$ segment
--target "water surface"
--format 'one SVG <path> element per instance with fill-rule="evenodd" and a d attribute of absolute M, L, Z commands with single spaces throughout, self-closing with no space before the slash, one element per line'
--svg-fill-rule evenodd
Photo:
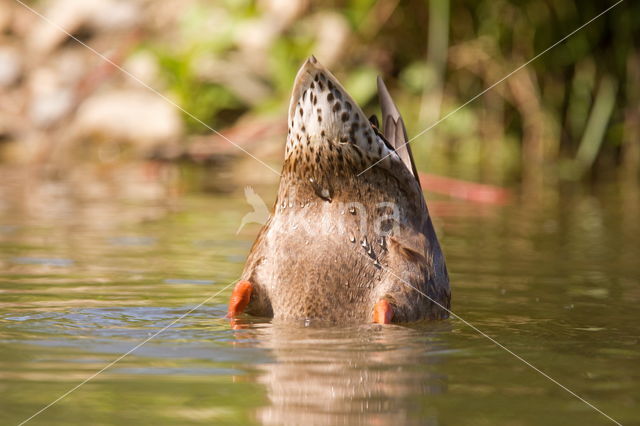
<path fill-rule="evenodd" d="M 313 324 L 272 324 L 265 319 L 245 318 L 241 322 L 246 328 L 233 331 L 224 318 L 228 289 L 32 420 L 29 424 L 56 425 L 83 424 L 345 424 L 510 425 L 612 424 L 609 420 L 457 319 L 400 326 L 325 327 Z M 0 205 L 0 424 L 17 424 L 101 368 L 236 279 L 258 228 L 252 224 L 236 235 L 241 216 L 250 211 L 239 188 L 228 194 L 187 194 L 173 197 L 171 202 L 113 199 L 79 201 L 58 193 L 45 203 L 25 205 L 24 200 L 6 199 Z M 638 306 L 640 299 L 640 204 L 635 193 L 611 187 L 592 190 L 571 189 L 515 198 L 508 206 L 484 206 L 428 197 L 448 263 L 453 289 L 453 311 L 623 424 L 640 424 L 640 342 Z M 275 188 L 263 186 L 256 191 L 272 201 Z"/>

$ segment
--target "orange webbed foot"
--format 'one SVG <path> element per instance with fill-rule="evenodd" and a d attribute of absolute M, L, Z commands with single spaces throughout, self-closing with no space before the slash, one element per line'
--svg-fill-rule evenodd
<path fill-rule="evenodd" d="M 232 293 L 229 304 L 228 309 L 227 317 L 232 318 L 244 311 L 248 304 L 253 290 L 253 285 L 248 281 L 239 281 L 236 285 Z"/>
<path fill-rule="evenodd" d="M 393 310 L 391 305 L 386 299 L 381 299 L 375 304 L 373 314 L 373 323 L 384 324 L 390 324 L 393 317 Z"/>

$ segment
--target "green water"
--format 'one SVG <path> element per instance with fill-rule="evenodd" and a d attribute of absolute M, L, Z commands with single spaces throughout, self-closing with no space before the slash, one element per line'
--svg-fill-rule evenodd
<path fill-rule="evenodd" d="M 370 325 L 328 328 L 299 325 L 273 325 L 264 320 L 244 319 L 246 329 L 232 330 L 224 317 L 229 288 L 31 420 L 28 425 L 187 424 L 255 424 L 598 425 L 612 422 L 456 318 L 444 322 L 382 327 Z M 252 224 L 236 235 L 241 216 L 250 211 L 240 187 L 225 195 L 197 194 L 173 196 L 170 201 L 78 200 L 56 191 L 42 202 L 37 195 L 2 200 L 0 208 L 0 425 L 18 424 L 237 278 L 258 227 Z M 622 424 L 640 424 L 640 223 L 640 198 L 616 187 L 588 190 L 571 187 L 529 198 L 517 196 L 508 207 L 484 206 L 438 199 L 428 194 L 452 279 L 454 312 Z M 257 192 L 272 201 L 275 187 L 260 187 Z"/>

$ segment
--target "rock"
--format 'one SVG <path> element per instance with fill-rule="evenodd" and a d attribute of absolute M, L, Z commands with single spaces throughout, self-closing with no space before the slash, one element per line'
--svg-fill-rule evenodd
<path fill-rule="evenodd" d="M 138 86 L 140 85 L 139 80 L 145 84 L 155 88 L 162 85 L 163 81 L 161 81 L 159 66 L 156 57 L 149 52 L 141 51 L 142 52 L 137 52 L 130 56 L 123 65 L 124 69 L 135 77 L 139 82 L 129 76 L 127 76 L 132 86 Z"/>
<path fill-rule="evenodd" d="M 45 55 L 51 52 L 69 37 L 67 33 L 73 34 L 82 29 L 92 32 L 99 32 L 116 31 L 133 27 L 138 23 L 140 12 L 137 2 L 129 2 L 121 0 L 60 0 L 48 2 L 48 6 L 43 14 L 50 22 L 39 19 L 28 37 L 27 44 L 31 50 L 41 55 Z"/>
<path fill-rule="evenodd" d="M 52 125 L 65 116 L 70 110 L 73 104 L 73 90 L 69 87 L 62 84 L 60 80 L 61 75 L 52 67 L 43 67 L 33 71 L 29 77 L 27 85 L 30 95 L 27 113 L 29 118 L 34 125 L 38 127 L 46 127 Z"/>
<path fill-rule="evenodd" d="M 29 115 L 34 125 L 41 127 L 46 127 L 55 123 L 65 116 L 70 110 L 73 104 L 73 94 L 71 90 L 67 89 L 62 89 L 39 95 L 33 99 L 29 109 Z"/>
<path fill-rule="evenodd" d="M 73 124 L 74 139 L 87 138 L 108 142 L 125 142 L 133 144 L 138 150 L 145 153 L 158 146 L 178 140 L 183 135 L 183 126 L 179 112 L 176 108 L 156 94 L 142 90 L 117 90 L 95 95 L 87 100 L 80 106 Z"/>
<path fill-rule="evenodd" d="M 11 46 L 0 46 L 0 88 L 3 88 L 11 86 L 19 80 L 22 72 L 22 63 L 18 50 Z"/>

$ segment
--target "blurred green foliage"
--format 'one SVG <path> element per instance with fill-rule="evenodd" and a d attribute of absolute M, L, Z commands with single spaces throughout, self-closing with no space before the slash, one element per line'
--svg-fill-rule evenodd
<path fill-rule="evenodd" d="M 295 74 L 302 61 L 313 52 L 324 63 L 322 55 L 334 42 L 335 57 L 329 58 L 328 65 L 368 113 L 376 111 L 375 76 L 381 73 L 392 89 L 412 135 L 417 134 L 615 3 L 611 2 L 562 0 L 550 1 L 528 0 L 419 0 L 397 1 L 351 0 L 315 2 L 291 1 L 285 14 L 283 1 L 223 1 L 212 3 L 201 1 L 189 4 L 181 19 L 182 23 L 170 40 L 159 39 L 152 48 L 166 77 L 170 93 L 189 111 L 216 128 L 230 124 L 246 112 L 284 112 Z M 540 172 L 540 166 L 559 171 L 564 178 L 605 175 L 621 166 L 637 178 L 640 165 L 639 155 L 640 90 L 634 80 L 640 78 L 639 24 L 640 3 L 623 2 L 422 136 L 413 143 L 418 163 L 443 174 L 455 173 L 474 179 L 500 182 L 531 178 L 526 175 Z M 196 68 L 208 57 L 247 70 L 247 78 L 267 88 L 250 103 L 225 79 L 203 79 Z M 207 131 L 189 118 L 189 128 L 194 132 Z M 594 108 L 597 103 L 610 103 L 612 108 Z M 335 38 L 346 27 L 345 37 Z M 334 17 L 344 24 L 336 26 Z"/>

